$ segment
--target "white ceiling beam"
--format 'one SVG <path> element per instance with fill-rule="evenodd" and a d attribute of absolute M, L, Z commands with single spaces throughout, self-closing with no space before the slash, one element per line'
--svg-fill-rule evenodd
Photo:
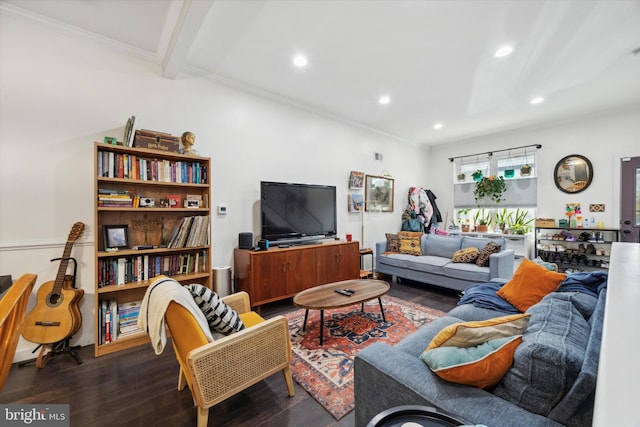
<path fill-rule="evenodd" d="M 195 38 L 203 24 L 210 8 L 215 0 L 184 0 L 182 8 L 166 52 L 163 61 L 163 76 L 166 78 L 175 79 L 180 71 L 181 71 L 192 44 Z"/>

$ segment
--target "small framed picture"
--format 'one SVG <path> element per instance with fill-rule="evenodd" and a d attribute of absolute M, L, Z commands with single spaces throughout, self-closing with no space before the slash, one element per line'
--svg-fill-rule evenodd
<path fill-rule="evenodd" d="M 199 208 L 200 206 L 201 201 L 197 200 L 190 199 L 186 199 L 185 201 L 184 199 L 184 207 L 187 208 Z"/>
<path fill-rule="evenodd" d="M 185 199 L 184 202 L 184 207 L 187 208 L 198 208 L 202 207 L 203 198 L 202 195 L 193 195 L 187 194 Z"/>
<path fill-rule="evenodd" d="M 349 181 L 349 189 L 362 189 L 364 185 L 364 172 L 358 171 L 351 171 Z"/>
<path fill-rule="evenodd" d="M 354 193 L 348 195 L 348 204 L 349 202 L 348 212 L 361 212 L 363 211 L 364 203 L 364 196 L 360 193 Z"/>
<path fill-rule="evenodd" d="M 106 225 L 103 226 L 105 250 L 114 249 L 125 249 L 130 247 L 129 240 L 128 225 Z"/>

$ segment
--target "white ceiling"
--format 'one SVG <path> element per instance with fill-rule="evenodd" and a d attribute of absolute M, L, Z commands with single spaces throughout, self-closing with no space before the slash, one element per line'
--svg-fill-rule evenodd
<path fill-rule="evenodd" d="M 544 125 L 587 115 L 640 105 L 640 55 L 632 52 L 640 47 L 640 0 L 318 0 L 2 0 L 2 13 L 14 13 L 68 31 L 78 37 L 89 37 L 135 53 L 162 66 L 164 77 L 180 79 L 201 76 L 375 130 L 403 140 L 429 145 L 518 128 Z M 494 58 L 495 49 L 505 44 L 513 45 L 514 52 L 505 58 Z M 308 64 L 303 70 L 292 65 L 292 57 L 300 52 L 308 56 Z M 378 98 L 385 93 L 392 99 L 388 105 L 378 105 Z M 537 106 L 528 103 L 536 95 L 546 100 Z M 440 131 L 433 128 L 435 122 L 444 124 Z"/>

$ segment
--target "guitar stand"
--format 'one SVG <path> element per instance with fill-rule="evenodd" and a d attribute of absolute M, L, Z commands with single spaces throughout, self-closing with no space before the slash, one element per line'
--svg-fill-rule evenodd
<path fill-rule="evenodd" d="M 75 350 L 79 350 L 80 346 L 70 346 L 71 337 L 70 337 L 56 343 L 52 344 L 51 350 L 45 354 L 47 347 L 46 345 L 40 345 L 41 349 L 39 354 L 35 361 L 36 361 L 36 368 L 44 368 L 50 359 L 57 356 L 61 354 L 67 354 L 71 356 L 75 361 L 78 366 L 83 363 L 82 359 L 78 356 Z"/>
<path fill-rule="evenodd" d="M 69 337 L 51 345 L 51 351 L 47 352 L 46 351 L 49 344 L 40 344 L 31 352 L 34 353 L 40 348 L 40 351 L 37 358 L 28 360 L 18 363 L 18 367 L 23 367 L 35 361 L 36 368 L 44 368 L 50 359 L 62 354 L 68 354 L 74 359 L 77 365 L 79 365 L 83 363 L 82 359 L 77 355 L 76 351 L 82 347 L 80 346 L 70 346 L 70 341 L 72 337 Z"/>

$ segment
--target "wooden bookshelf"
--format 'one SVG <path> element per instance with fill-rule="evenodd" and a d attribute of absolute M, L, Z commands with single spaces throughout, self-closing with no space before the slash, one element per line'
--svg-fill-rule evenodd
<path fill-rule="evenodd" d="M 149 342 L 147 335 L 142 331 L 121 335 L 117 334 L 107 343 L 103 323 L 103 302 L 119 304 L 141 301 L 154 276 L 166 274 L 184 284 L 198 283 L 211 288 L 210 201 L 210 158 L 148 149 L 119 146 L 96 142 L 94 149 L 94 220 L 95 246 L 94 309 L 95 357 L 101 356 Z M 104 233 L 105 226 L 126 226 L 129 245 L 114 250 L 108 247 Z M 185 218 L 189 218 L 189 227 L 181 231 L 185 237 L 182 245 L 171 245 L 172 237 Z M 153 199 L 153 206 L 140 206 Z M 196 200 L 187 207 L 185 203 L 187 199 Z M 112 329 L 117 330 L 117 324 Z"/>

